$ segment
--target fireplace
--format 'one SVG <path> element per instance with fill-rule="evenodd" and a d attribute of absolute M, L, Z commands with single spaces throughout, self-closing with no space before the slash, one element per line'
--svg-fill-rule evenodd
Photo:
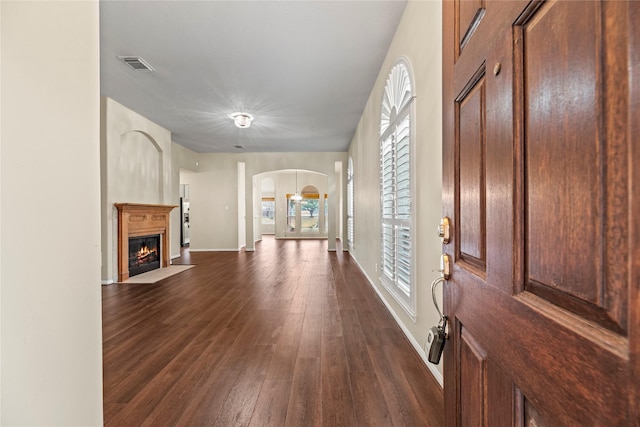
<path fill-rule="evenodd" d="M 169 215 L 172 209 L 176 207 L 171 205 L 159 205 L 123 203 L 114 204 L 118 211 L 118 281 L 123 282 L 133 275 L 156 268 L 168 267 L 170 263 L 169 232 Z M 146 270 L 131 273 L 131 240 L 135 240 L 134 246 L 138 246 L 136 250 L 143 249 L 137 239 L 145 239 L 156 236 L 158 240 L 155 244 L 156 250 L 150 258 L 157 257 L 158 267 L 151 266 Z M 146 242 L 147 248 L 143 252 L 150 251 L 150 243 Z M 133 260 L 134 264 L 138 263 L 137 259 Z"/>
<path fill-rule="evenodd" d="M 128 257 L 129 261 L 129 277 L 133 276 L 156 269 L 160 268 L 161 265 L 160 260 L 160 234 L 156 235 L 135 237 L 129 237 L 129 253 Z"/>

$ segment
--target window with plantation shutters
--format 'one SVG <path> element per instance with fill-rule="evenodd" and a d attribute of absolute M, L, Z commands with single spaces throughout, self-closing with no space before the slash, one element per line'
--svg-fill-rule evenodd
<path fill-rule="evenodd" d="M 413 273 L 412 210 L 411 150 L 412 136 L 411 128 L 413 95 L 411 81 L 406 62 L 401 60 L 393 67 L 386 83 L 382 104 L 380 136 L 381 231 L 381 280 L 383 284 L 412 317 L 415 313 L 415 295 L 412 279 Z"/>
<path fill-rule="evenodd" d="M 353 172 L 353 162 L 351 157 L 348 158 L 347 177 L 347 241 L 349 250 L 352 250 L 354 246 L 354 201 L 353 199 L 354 195 Z"/>

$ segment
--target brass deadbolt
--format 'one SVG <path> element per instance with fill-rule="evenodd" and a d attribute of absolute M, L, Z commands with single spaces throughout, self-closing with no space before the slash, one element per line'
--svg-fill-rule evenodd
<path fill-rule="evenodd" d="M 449 217 L 443 217 L 440 222 L 438 226 L 438 236 L 442 239 L 442 243 L 447 245 L 450 241 L 450 222 L 448 218 Z"/>

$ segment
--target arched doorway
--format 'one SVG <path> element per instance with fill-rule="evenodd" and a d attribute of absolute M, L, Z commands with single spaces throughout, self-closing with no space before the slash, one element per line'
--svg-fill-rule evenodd
<path fill-rule="evenodd" d="M 273 234 L 277 239 L 290 238 L 327 238 L 328 224 L 328 178 L 326 174 L 302 169 L 285 169 L 261 173 L 254 176 L 254 210 L 261 213 L 254 216 L 254 230 L 259 231 L 255 235 L 260 241 L 262 234 L 268 235 Z"/>
<path fill-rule="evenodd" d="M 315 185 L 305 185 L 300 194 L 287 194 L 287 208 L 288 212 L 287 223 L 287 237 L 327 237 L 328 201 L 326 193 L 321 193 Z"/>

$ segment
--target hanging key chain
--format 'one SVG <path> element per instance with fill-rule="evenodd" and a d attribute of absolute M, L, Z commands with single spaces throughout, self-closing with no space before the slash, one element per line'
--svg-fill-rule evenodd
<path fill-rule="evenodd" d="M 433 303 L 440 317 L 438 325 L 431 328 L 427 339 L 427 341 L 430 345 L 429 350 L 428 359 L 430 363 L 438 364 L 442 355 L 447 337 L 447 317 L 443 315 L 438 305 L 435 293 L 435 288 L 438 283 L 442 283 L 446 280 L 441 276 L 432 282 L 431 286 Z"/>

